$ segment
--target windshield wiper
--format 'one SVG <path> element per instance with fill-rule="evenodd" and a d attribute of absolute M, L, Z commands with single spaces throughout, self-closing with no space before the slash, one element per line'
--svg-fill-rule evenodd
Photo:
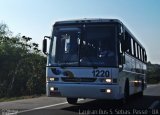
<path fill-rule="evenodd" d="M 61 68 L 62 67 L 73 66 L 75 66 L 77 65 L 78 67 L 78 62 L 71 62 L 67 63 L 63 63 L 59 64 Z"/>

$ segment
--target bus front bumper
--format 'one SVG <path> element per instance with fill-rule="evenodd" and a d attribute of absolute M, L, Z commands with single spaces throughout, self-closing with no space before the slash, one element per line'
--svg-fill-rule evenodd
<path fill-rule="evenodd" d="M 105 85 L 99 84 L 58 84 L 48 83 L 46 84 L 47 92 L 47 96 L 65 97 L 78 98 L 83 98 L 100 99 L 119 99 L 123 98 L 123 95 L 119 92 L 121 91 L 120 86 L 111 84 L 106 85 L 105 83 Z"/>

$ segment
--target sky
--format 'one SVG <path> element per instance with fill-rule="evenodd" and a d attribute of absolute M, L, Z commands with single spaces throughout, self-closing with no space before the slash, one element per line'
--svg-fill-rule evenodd
<path fill-rule="evenodd" d="M 94 18 L 112 18 L 120 19 L 129 29 L 145 48 L 148 56 L 148 60 L 155 64 L 160 64 L 160 12 L 160 0 L 0 0 L 0 23 L 4 23 L 8 25 L 9 29 L 13 32 L 14 35 L 20 34 L 29 37 L 31 37 L 33 42 L 39 43 L 41 50 L 43 37 L 47 35 L 51 35 L 52 25 L 57 21 L 71 19 Z"/>

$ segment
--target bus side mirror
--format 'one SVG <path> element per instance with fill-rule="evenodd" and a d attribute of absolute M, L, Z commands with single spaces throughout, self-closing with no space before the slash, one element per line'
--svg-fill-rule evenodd
<path fill-rule="evenodd" d="M 44 39 L 43 42 L 43 47 L 42 50 L 43 48 L 43 53 L 47 55 L 47 39 Z"/>
<path fill-rule="evenodd" d="M 51 37 L 49 36 L 44 36 L 44 38 L 42 48 L 43 46 L 42 50 L 43 48 L 43 53 L 47 55 L 47 39 L 45 38 L 51 39 Z"/>

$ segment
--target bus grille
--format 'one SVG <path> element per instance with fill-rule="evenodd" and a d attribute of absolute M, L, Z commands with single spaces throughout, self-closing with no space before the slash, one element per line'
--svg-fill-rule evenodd
<path fill-rule="evenodd" d="M 62 77 L 62 80 L 65 82 L 95 82 L 97 78 L 72 78 Z"/>

